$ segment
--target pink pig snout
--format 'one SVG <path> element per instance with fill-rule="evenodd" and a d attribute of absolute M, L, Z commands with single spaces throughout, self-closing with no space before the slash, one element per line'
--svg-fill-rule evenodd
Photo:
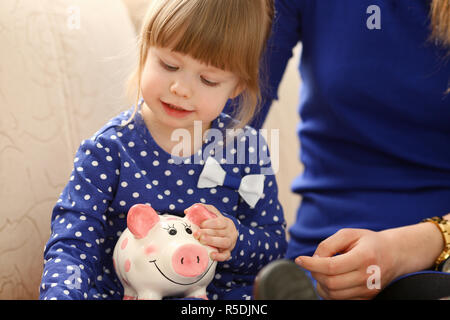
<path fill-rule="evenodd" d="M 207 250 L 203 247 L 199 245 L 195 244 L 185 244 L 177 249 L 174 253 L 172 257 L 172 265 L 175 272 L 180 275 L 186 277 L 195 277 L 201 275 L 206 269 L 208 265 L 209 258 Z"/>

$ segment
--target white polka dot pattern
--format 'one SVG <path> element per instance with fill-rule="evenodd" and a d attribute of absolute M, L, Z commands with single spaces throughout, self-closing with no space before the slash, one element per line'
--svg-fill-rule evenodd
<path fill-rule="evenodd" d="M 233 220 L 239 233 L 238 240 L 229 260 L 218 264 L 215 277 L 208 288 L 208 298 L 213 299 L 249 299 L 252 295 L 252 287 L 255 276 L 262 267 L 271 261 L 283 257 L 286 248 L 284 215 L 277 198 L 278 190 L 274 175 L 266 175 L 263 196 L 252 209 L 241 198 L 235 189 L 224 186 L 200 189 L 196 187 L 204 162 L 197 163 L 193 157 L 181 159 L 172 157 L 157 145 L 146 128 L 139 112 L 128 126 L 121 126 L 130 115 L 128 110 L 110 121 L 90 139 L 83 141 L 75 157 L 74 169 L 69 180 L 53 210 L 51 229 L 52 233 L 44 251 L 45 264 L 40 289 L 40 299 L 122 299 L 123 289 L 116 276 L 112 262 L 112 251 L 119 236 L 126 227 L 127 210 L 133 205 L 139 203 L 150 204 L 157 212 L 174 214 L 182 216 L 185 209 L 195 203 L 205 203 L 213 205 L 224 215 Z M 243 134 L 230 143 L 235 143 L 235 148 L 225 148 L 223 141 L 206 141 L 201 149 L 214 157 L 228 174 L 240 177 L 249 174 L 260 174 L 270 168 L 270 163 L 249 155 L 258 155 L 258 147 L 263 146 L 268 155 L 267 147 L 264 138 L 247 126 Z M 229 116 L 223 114 L 211 124 L 213 128 L 226 128 L 231 120 Z M 245 163 L 236 163 L 237 155 L 245 150 Z"/>

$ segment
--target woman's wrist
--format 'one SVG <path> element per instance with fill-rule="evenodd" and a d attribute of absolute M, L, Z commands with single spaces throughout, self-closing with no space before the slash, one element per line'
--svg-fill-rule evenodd
<path fill-rule="evenodd" d="M 442 263 L 450 257 L 450 222 L 448 218 L 450 214 L 445 215 L 447 216 L 441 217 L 437 216 L 423 220 L 423 222 L 427 222 L 432 224 L 436 226 L 440 233 L 442 237 L 444 247 L 437 259 L 435 261 L 434 266 L 436 270 L 439 268 Z"/>
<path fill-rule="evenodd" d="M 393 246 L 394 262 L 395 273 L 396 277 L 409 273 L 432 268 L 436 259 L 440 254 L 444 248 L 444 244 L 442 240 L 442 235 L 436 226 L 431 223 L 420 223 L 416 224 L 382 231 Z"/>

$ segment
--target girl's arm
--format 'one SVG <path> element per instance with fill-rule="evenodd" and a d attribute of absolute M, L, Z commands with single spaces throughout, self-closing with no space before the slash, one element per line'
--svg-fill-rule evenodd
<path fill-rule="evenodd" d="M 238 232 L 237 242 L 234 248 L 231 252 L 231 258 L 227 262 L 234 271 L 243 274 L 256 274 L 259 270 L 270 262 L 284 257 L 287 247 L 286 236 L 286 225 L 282 208 L 278 200 L 278 189 L 274 175 L 266 175 L 264 186 L 264 198 L 260 199 L 254 208 L 250 208 L 245 202 L 241 202 L 237 211 L 237 217 L 227 215 L 234 222 Z"/>
<path fill-rule="evenodd" d="M 211 219 L 203 222 L 200 229 L 193 235 L 203 243 L 218 248 L 218 254 L 212 254 L 212 258 L 223 263 L 223 268 L 239 274 L 255 275 L 260 269 L 271 261 L 284 257 L 287 245 L 285 234 L 285 221 L 282 208 L 278 200 L 278 190 L 274 173 L 271 166 L 270 156 L 266 142 L 263 136 L 258 134 L 256 130 L 247 127 L 245 134 L 237 136 L 236 140 L 238 144 L 234 160 L 226 163 L 236 169 L 236 164 L 240 163 L 245 156 L 245 162 L 240 169 L 241 181 L 247 175 L 263 175 L 263 193 L 254 207 L 250 207 L 248 203 L 241 197 L 238 204 L 233 212 L 224 212 L 210 205 L 205 205 L 207 209 L 216 214 L 219 219 Z"/>
<path fill-rule="evenodd" d="M 51 223 L 51 235 L 44 252 L 44 267 L 40 290 L 40 299 L 86 299 L 98 294 L 98 298 L 102 298 L 102 292 L 95 292 L 95 284 L 103 273 L 105 250 L 102 246 L 106 238 L 107 222 L 107 210 L 113 196 L 117 179 L 117 150 L 100 139 L 84 141 L 77 152 L 70 180 L 64 189 L 54 208 Z M 115 270 L 110 270 L 113 274 Z"/>
<path fill-rule="evenodd" d="M 247 163 L 243 166 L 244 170 L 243 175 L 264 174 L 264 185 L 263 194 L 254 207 L 250 207 L 242 198 L 235 214 L 231 214 L 223 213 L 223 215 L 231 219 L 234 223 L 238 232 L 238 235 L 235 247 L 231 252 L 231 259 L 225 262 L 236 272 L 243 274 L 255 274 L 265 265 L 274 260 L 284 257 L 287 248 L 286 233 L 286 225 L 282 207 L 278 199 L 278 188 L 275 175 L 272 167 L 270 154 L 266 140 L 260 133 L 251 128 L 246 131 L 246 139 L 238 138 L 239 143 L 244 143 L 245 147 L 240 150 L 247 149 L 246 159 Z M 273 143 L 279 143 L 279 141 L 273 141 Z"/>

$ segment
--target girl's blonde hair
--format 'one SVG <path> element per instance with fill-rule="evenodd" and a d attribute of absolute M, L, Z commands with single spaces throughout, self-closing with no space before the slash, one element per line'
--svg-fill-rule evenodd
<path fill-rule="evenodd" d="M 195 59 L 218 68 L 232 72 L 237 75 L 244 90 L 239 96 L 239 104 L 233 116 L 240 122 L 234 128 L 241 128 L 250 122 L 261 100 L 260 87 L 260 63 L 265 46 L 271 30 L 274 12 L 273 0 L 152 0 L 144 20 L 138 41 L 139 49 L 139 62 L 129 81 L 128 93 L 134 93 L 136 100 L 135 108 L 130 121 L 137 111 L 141 93 L 141 77 L 146 61 L 149 48 L 153 46 L 160 47 L 168 47 L 177 52 L 189 55 Z"/>
<path fill-rule="evenodd" d="M 240 96 L 237 111 L 234 115 L 240 122 L 239 128 L 250 122 L 260 102 L 261 96 L 260 92 L 261 78 L 259 71 L 261 56 L 271 29 L 274 12 L 273 0 L 151 0 L 150 5 L 143 23 L 138 41 L 139 51 L 139 58 L 137 67 L 129 79 L 127 91 L 129 96 L 135 98 L 135 106 L 134 111 L 129 120 L 130 122 L 137 111 L 140 94 L 141 75 L 145 65 L 148 50 L 150 46 L 172 47 L 173 50 L 189 55 L 201 61 L 237 74 L 245 88 Z M 432 0 L 430 8 L 431 31 L 430 39 L 444 46 L 450 54 L 450 0 Z M 449 87 L 446 93 L 450 93 Z"/>

